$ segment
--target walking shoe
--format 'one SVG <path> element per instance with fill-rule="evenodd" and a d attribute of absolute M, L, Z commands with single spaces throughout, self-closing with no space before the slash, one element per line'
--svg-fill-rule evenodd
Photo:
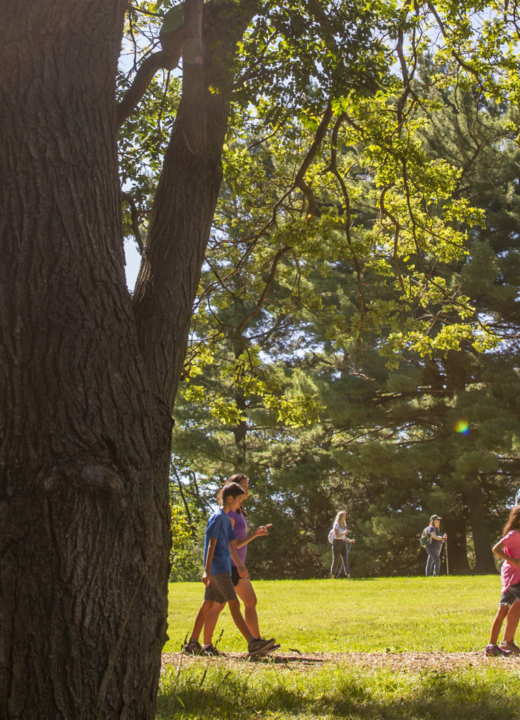
<path fill-rule="evenodd" d="M 514 641 L 507 643 L 505 641 L 501 641 L 499 644 L 500 649 L 508 651 L 513 655 L 520 655 L 520 647 L 517 646 Z"/>
<path fill-rule="evenodd" d="M 198 641 L 192 639 L 185 645 L 182 652 L 187 655 L 197 655 L 195 656 L 203 655 L 203 651 L 201 646 Z"/>
<path fill-rule="evenodd" d="M 503 649 L 497 645 L 491 644 L 487 644 L 485 651 L 486 656 L 499 657 L 507 657 L 511 655 L 511 651 Z"/>
<path fill-rule="evenodd" d="M 224 657 L 225 655 L 224 653 L 219 651 L 214 645 L 210 643 L 209 645 L 203 647 L 202 650 L 202 654 L 209 656 L 213 656 L 218 657 L 216 656 Z"/>
<path fill-rule="evenodd" d="M 271 639 L 267 640 L 265 639 L 259 638 L 254 640 L 253 640 L 248 643 L 248 655 L 253 656 L 267 652 L 274 648 L 275 643 L 275 639 Z"/>

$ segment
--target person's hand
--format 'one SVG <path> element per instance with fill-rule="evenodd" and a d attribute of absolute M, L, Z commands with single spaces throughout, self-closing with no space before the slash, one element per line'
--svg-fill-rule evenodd
<path fill-rule="evenodd" d="M 247 570 L 243 564 L 237 566 L 238 574 L 239 572 L 239 577 L 243 579 L 247 579 L 248 577 L 248 572 Z"/>
<path fill-rule="evenodd" d="M 267 524 L 269 525 L 261 526 L 253 533 L 255 537 L 265 536 L 269 534 L 269 530 L 272 526 L 272 524 Z"/>
<path fill-rule="evenodd" d="M 447 539 L 447 535 L 446 532 L 443 536 L 443 539 Z"/>
<path fill-rule="evenodd" d="M 355 539 L 351 539 L 350 542 L 351 544 L 355 544 L 356 540 L 355 542 Z"/>
<path fill-rule="evenodd" d="M 210 585 L 211 579 L 211 575 L 204 571 L 201 580 L 206 587 L 207 587 Z"/>

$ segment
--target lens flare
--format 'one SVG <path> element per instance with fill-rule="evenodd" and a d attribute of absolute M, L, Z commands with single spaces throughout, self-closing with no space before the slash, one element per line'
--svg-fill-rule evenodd
<path fill-rule="evenodd" d="M 454 430 L 458 433 L 467 435 L 468 433 L 469 435 L 469 422 L 464 418 L 458 418 L 454 424 Z"/>

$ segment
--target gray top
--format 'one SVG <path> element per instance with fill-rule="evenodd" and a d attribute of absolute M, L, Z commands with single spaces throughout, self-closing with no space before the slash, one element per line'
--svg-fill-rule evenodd
<path fill-rule="evenodd" d="M 347 529 L 343 527 L 338 523 L 340 522 L 335 522 L 333 526 L 333 528 L 335 535 L 335 539 L 341 539 L 346 541 L 346 539 Z"/>

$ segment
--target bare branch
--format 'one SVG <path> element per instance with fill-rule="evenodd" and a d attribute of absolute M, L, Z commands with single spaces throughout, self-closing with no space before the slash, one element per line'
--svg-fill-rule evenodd
<path fill-rule="evenodd" d="M 356 274 L 360 312 L 360 322 L 357 340 L 360 351 L 360 357 L 363 353 L 363 335 L 366 305 L 363 288 L 362 275 L 363 270 L 362 265 L 354 249 L 351 232 L 352 220 L 352 211 L 349 191 L 346 183 L 337 166 L 337 147 L 339 131 L 342 123 L 347 119 L 344 113 L 338 119 L 333 130 L 331 146 L 331 157 L 330 168 L 340 187 L 345 205 L 345 235 L 351 252 Z"/>
<path fill-rule="evenodd" d="M 188 503 L 185 496 L 182 482 L 176 467 L 174 463 L 171 463 L 171 467 L 175 475 L 179 492 L 184 506 L 188 522 L 193 539 L 196 537 L 196 530 L 190 510 Z"/>
<path fill-rule="evenodd" d="M 333 115 L 330 99 L 320 124 L 318 128 L 313 142 L 297 174 L 293 185 L 300 188 L 304 193 L 309 201 L 308 214 L 310 218 L 315 214 L 317 205 L 315 197 L 311 187 L 305 181 L 305 174 L 313 161 L 319 149 L 324 138 Z"/>
<path fill-rule="evenodd" d="M 244 319 L 237 328 L 235 332 L 239 333 L 243 329 L 247 322 L 258 314 L 266 298 L 269 289 L 275 277 L 277 268 L 278 265 L 284 256 L 291 249 L 287 246 L 283 246 L 275 256 L 272 266 L 270 274 L 263 291 L 258 301 L 254 310 L 248 315 Z"/>
<path fill-rule="evenodd" d="M 142 256 L 144 252 L 144 246 L 141 235 L 139 225 L 139 215 L 137 207 L 133 198 L 131 194 L 126 192 L 122 192 L 122 199 L 127 202 L 130 208 L 131 213 L 131 217 L 132 227 L 139 250 L 140 255 Z"/>
<path fill-rule="evenodd" d="M 117 124 L 119 128 L 136 108 L 149 86 L 156 72 L 162 69 L 170 71 L 176 68 L 179 63 L 182 51 L 183 39 L 182 27 L 172 33 L 168 33 L 168 41 L 165 40 L 166 34 L 161 37 L 163 49 L 148 56 L 141 64 L 129 89 L 117 107 Z"/>

